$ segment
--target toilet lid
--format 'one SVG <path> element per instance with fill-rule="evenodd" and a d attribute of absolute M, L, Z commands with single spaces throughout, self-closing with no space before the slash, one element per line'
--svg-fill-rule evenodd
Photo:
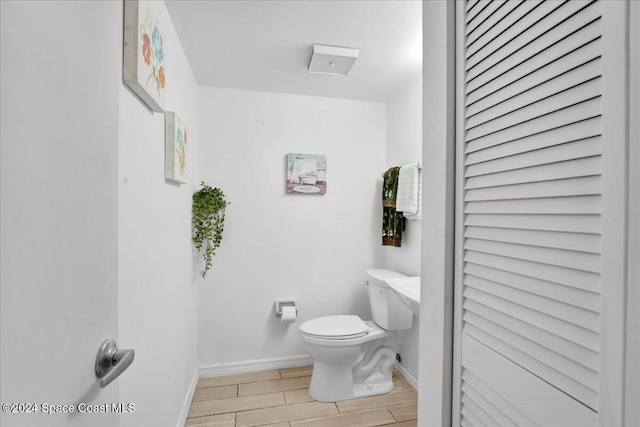
<path fill-rule="evenodd" d="M 303 323 L 300 327 L 300 331 L 311 336 L 328 339 L 348 339 L 357 338 L 363 336 L 367 333 L 368 327 L 357 315 L 336 315 L 334 316 L 327 316 L 313 319 Z"/>

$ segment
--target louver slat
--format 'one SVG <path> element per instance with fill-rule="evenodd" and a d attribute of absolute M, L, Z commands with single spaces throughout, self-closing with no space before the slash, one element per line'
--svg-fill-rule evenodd
<path fill-rule="evenodd" d="M 524 52 L 516 58 L 508 58 L 501 64 L 499 69 L 490 69 L 479 75 L 472 81 L 468 82 L 466 94 L 469 95 L 467 105 L 494 91 L 487 88 L 483 91 L 479 91 L 492 82 L 496 83 L 496 89 L 505 85 L 510 81 L 515 81 L 536 70 L 600 38 L 601 30 L 601 22 L 596 20 L 574 30 L 562 38 L 551 40 L 544 40 L 551 43 L 547 46 L 535 46 L 540 50 L 529 52 Z M 521 58 L 526 55 L 526 59 Z M 480 92 L 471 96 L 475 92 Z"/>
<path fill-rule="evenodd" d="M 496 350 L 468 334 L 464 332 L 461 337 L 463 348 L 468 351 L 462 353 L 462 359 L 461 364 L 467 377 L 469 371 L 494 393 L 484 394 L 488 396 L 495 395 L 502 396 L 508 400 L 503 407 L 511 413 L 524 412 L 531 422 L 521 421 L 519 425 L 524 426 L 538 425 L 543 426 L 593 426 L 593 411 L 588 408 L 573 398 L 553 387 L 545 380 L 532 374 L 515 363 L 507 362 Z M 531 399 L 535 399 L 535 406 L 537 410 L 531 411 Z"/>
<path fill-rule="evenodd" d="M 508 329 L 526 339 L 558 354 L 569 360 L 575 361 L 583 367 L 581 370 L 585 372 L 593 379 L 596 374 L 599 364 L 599 354 L 591 350 L 576 344 L 570 342 L 549 332 L 540 329 L 535 326 L 514 318 L 508 316 L 503 313 L 477 303 L 471 300 L 466 300 L 465 305 L 468 312 Z"/>
<path fill-rule="evenodd" d="M 517 19 L 519 8 L 525 6 L 532 6 L 532 2 L 528 2 L 525 0 L 512 0 L 503 3 L 501 7 L 490 17 L 480 25 L 474 28 L 473 32 L 467 32 L 467 54 L 471 55 L 506 29 L 509 24 L 511 19 Z"/>
<path fill-rule="evenodd" d="M 469 383 L 465 382 L 462 386 L 462 393 L 483 408 L 488 415 L 495 421 L 495 425 L 517 427 L 517 424 L 511 420 L 501 411 L 488 400 L 480 393 L 472 387 Z"/>
<path fill-rule="evenodd" d="M 467 15 L 470 11 L 470 10 L 478 4 L 479 0 L 469 0 L 467 2 L 466 9 Z"/>
<path fill-rule="evenodd" d="M 533 166 L 529 166 L 523 169 L 508 170 L 470 177 L 466 180 L 466 189 L 490 188 L 505 185 L 550 181 L 571 178 L 587 177 L 600 175 L 602 167 L 601 156 L 593 156 L 576 159 L 573 159 Z"/>
<path fill-rule="evenodd" d="M 478 418 L 474 412 L 469 408 L 469 406 L 464 404 L 464 401 L 462 406 L 461 413 L 463 416 L 463 420 L 462 425 L 466 426 L 479 427 L 490 427 Z"/>
<path fill-rule="evenodd" d="M 467 177 L 473 177 L 483 175 L 493 174 L 506 171 L 521 170 L 527 168 L 531 168 L 535 166 L 546 165 L 597 156 L 601 154 L 601 137 L 597 136 L 584 139 L 529 152 L 507 157 L 503 157 L 471 165 L 467 165 Z"/>
<path fill-rule="evenodd" d="M 469 421 L 468 418 L 466 418 L 463 416 L 460 422 L 460 425 L 463 427 L 474 427 L 474 424 Z"/>
<path fill-rule="evenodd" d="M 569 106 L 544 115 L 533 117 L 519 124 L 472 140 L 468 139 L 467 153 L 469 153 L 520 139 L 541 133 L 553 132 L 561 127 L 602 115 L 601 114 L 601 101 L 600 97 L 596 97 L 583 102 L 579 102 Z"/>
<path fill-rule="evenodd" d="M 543 1 L 531 5 L 529 10 L 523 12 L 516 25 L 511 25 L 476 52 L 467 52 L 466 71 L 467 69 L 467 81 L 470 81 L 484 70 L 485 70 L 511 54 L 518 46 L 522 46 L 523 39 L 526 41 L 532 27 L 542 19 L 560 7 L 562 3 L 555 1 Z M 476 71 L 471 71 L 476 67 Z"/>
<path fill-rule="evenodd" d="M 485 7 L 474 19 L 472 23 L 467 26 L 467 35 L 474 31 L 488 19 L 498 10 L 506 3 L 506 0 L 494 0 Z"/>
<path fill-rule="evenodd" d="M 471 300 L 516 319 L 538 327 L 543 330 L 558 336 L 572 343 L 583 347 L 593 351 L 597 351 L 599 343 L 598 338 L 598 334 L 580 327 L 544 314 L 521 305 L 514 304 L 504 299 L 489 294 L 470 287 L 466 286 L 463 295 L 466 299 Z"/>
<path fill-rule="evenodd" d="M 577 307 L 595 313 L 599 313 L 600 309 L 600 294 L 567 286 L 560 286 L 556 283 L 512 272 L 497 269 L 479 264 L 467 263 L 463 272 L 469 276 L 473 276 L 502 284 L 506 286 L 536 295 L 571 306 Z"/>
<path fill-rule="evenodd" d="M 464 320 L 466 324 L 492 337 L 492 340 L 501 341 L 501 345 L 509 346 L 515 350 L 512 355 L 520 353 L 527 356 L 522 358 L 518 355 L 513 361 L 521 366 L 529 364 L 532 374 L 555 371 L 553 375 L 559 381 L 566 384 L 570 384 L 573 389 L 585 392 L 589 395 L 593 395 L 598 386 L 598 373 L 580 364 L 544 347 L 537 342 L 531 341 L 519 333 L 515 333 L 504 327 L 491 321 L 485 317 L 477 316 L 471 309 L 465 311 Z M 529 358 L 534 359 L 537 363 L 532 363 L 527 360 Z M 480 334 L 475 336 L 482 341 Z"/>
<path fill-rule="evenodd" d="M 562 413 L 577 415 L 576 419 L 591 420 L 590 413 L 597 411 L 600 379 L 602 232 L 602 23 L 600 1 L 478 2 L 467 8 L 464 47 L 464 70 L 461 178 L 462 249 L 461 302 L 461 418 L 467 425 L 534 425 L 545 417 L 519 411 L 527 403 L 507 390 L 521 387 L 550 388 L 555 398 L 546 403 Z M 482 372 L 483 366 L 495 374 L 501 370 L 513 372 L 514 381 L 502 378 L 503 384 Z M 474 359 L 480 352 L 483 362 L 492 361 L 486 366 Z M 515 366 L 522 368 L 523 374 L 515 374 Z M 573 414 L 562 409 L 570 406 Z"/>
<path fill-rule="evenodd" d="M 490 108 L 469 116 L 467 122 L 467 130 L 472 129 L 502 117 L 507 114 L 511 114 L 521 110 L 535 103 L 539 103 L 545 100 L 557 101 L 559 97 L 566 98 L 569 93 L 562 92 L 574 90 L 569 88 L 575 88 L 586 93 L 595 86 L 595 94 L 599 92 L 600 81 L 593 81 L 600 76 L 601 66 L 601 60 L 597 58 L 558 76 L 553 77 L 542 83 L 518 94 Z M 591 98 L 594 94 L 582 96 L 582 99 Z M 547 108 L 548 112 L 558 108 Z"/>
<path fill-rule="evenodd" d="M 491 0 L 480 0 L 474 5 L 468 9 L 467 14 L 467 18 L 466 22 L 467 26 L 471 24 L 474 20 L 484 9 L 490 5 Z"/>
<path fill-rule="evenodd" d="M 587 272 L 596 273 L 600 272 L 599 254 L 592 254 L 574 251 L 568 251 L 517 244 L 487 241 L 482 241 L 474 239 L 466 238 L 464 248 L 468 251 L 478 252 L 529 261 L 541 264 L 562 267 Z"/>
<path fill-rule="evenodd" d="M 493 134 L 499 131 L 519 125 L 535 118 L 544 116 L 549 114 L 592 99 L 600 97 L 600 79 L 596 77 L 589 80 L 575 84 L 570 81 L 567 82 L 570 86 L 543 99 L 525 100 L 525 102 L 532 101 L 528 104 L 513 111 L 503 111 L 504 104 L 495 109 L 495 113 L 487 113 L 487 115 L 494 114 L 496 117 L 468 128 L 467 133 L 469 140 L 477 139 L 483 136 Z"/>
<path fill-rule="evenodd" d="M 530 354 L 522 352 L 515 347 L 506 342 L 501 340 L 469 323 L 465 323 L 462 331 L 498 352 L 528 371 L 539 377 L 543 378 L 560 389 L 563 390 L 578 401 L 592 408 L 597 408 L 598 401 L 596 392 L 565 375 L 553 368 L 548 366 Z"/>
<path fill-rule="evenodd" d="M 467 108 L 468 117 L 472 117 L 479 113 L 500 103 L 505 102 L 518 95 L 526 92 L 575 70 L 580 70 L 594 61 L 598 61 L 598 70 L 601 70 L 600 48 L 602 43 L 601 38 L 597 38 L 592 41 L 572 51 L 567 54 L 548 63 L 542 58 L 542 66 L 525 75 L 514 78 L 513 73 L 507 73 L 504 78 L 502 76 L 494 80 L 469 96 Z"/>
<path fill-rule="evenodd" d="M 546 231 L 514 229 L 491 227 L 479 227 L 467 226 L 464 235 L 467 238 L 482 240 L 520 244 L 530 246 L 568 250 L 598 254 L 601 252 L 601 240 L 600 235 L 595 234 L 577 233 L 563 233 Z"/>
<path fill-rule="evenodd" d="M 515 407 L 503 396 L 498 393 L 484 382 L 474 375 L 467 369 L 463 369 L 461 376 L 464 385 L 470 386 L 488 401 L 499 407 L 501 412 L 505 414 L 506 417 L 518 426 L 523 427 L 534 427 L 536 424 L 529 418 Z"/>
<path fill-rule="evenodd" d="M 496 420 L 491 417 L 484 408 L 479 405 L 472 399 L 467 395 L 463 395 L 462 400 L 463 405 L 470 410 L 470 412 L 474 415 L 476 420 L 475 423 L 481 423 L 479 424 L 487 427 L 499 425 Z"/>
<path fill-rule="evenodd" d="M 512 228 L 530 230 L 539 230 L 594 234 L 600 234 L 601 228 L 601 220 L 599 215 L 566 215 L 562 216 L 552 215 L 530 215 L 526 214 L 514 215 L 492 215 L 475 214 L 471 215 L 466 215 L 464 226 L 471 226 L 493 227 Z"/>
<path fill-rule="evenodd" d="M 577 196 L 569 198 L 552 198 L 524 199 L 509 201 L 497 200 L 499 201 L 488 201 L 466 202 L 464 212 L 468 214 L 476 213 L 489 214 L 487 213 L 504 214 L 556 214 L 560 215 L 569 214 L 599 214 L 601 210 L 601 196 Z"/>
<path fill-rule="evenodd" d="M 528 277 L 575 288 L 595 293 L 600 293 L 600 278 L 599 274 L 566 268 L 514 258 L 510 258 L 474 251 L 466 251 L 464 261 L 495 269 L 518 274 Z"/>
<path fill-rule="evenodd" d="M 542 314 L 588 330 L 597 333 L 599 327 L 600 317 L 598 313 L 582 309 L 573 305 L 569 305 L 538 295 L 522 291 L 507 285 L 485 279 L 480 276 L 467 275 L 464 280 L 466 286 L 532 310 Z"/>
<path fill-rule="evenodd" d="M 467 195 L 467 201 L 525 199 L 545 197 L 556 197 L 586 195 L 595 195 L 600 194 L 601 190 L 600 176 L 587 176 L 589 177 L 572 178 L 529 183 L 515 184 L 485 188 L 473 189 L 468 190 Z"/>
<path fill-rule="evenodd" d="M 481 75 L 486 73 L 489 80 L 538 54 L 559 40 L 561 40 L 597 19 L 599 14 L 597 9 L 585 6 L 586 3 L 577 1 L 563 3 L 550 1 L 546 1 L 531 14 L 531 26 L 510 40 L 506 39 L 512 35 L 506 34 L 499 37 L 487 46 L 487 55 L 481 50 L 474 58 L 470 58 L 467 78 L 469 82 Z"/>
<path fill-rule="evenodd" d="M 583 140 L 599 135 L 601 127 L 601 118 L 600 116 L 568 124 L 540 133 L 535 134 L 518 139 L 517 143 L 511 144 L 507 143 L 499 144 L 470 153 L 466 157 L 466 164 L 467 166 L 482 162 L 493 160 L 555 146 L 570 142 Z"/>

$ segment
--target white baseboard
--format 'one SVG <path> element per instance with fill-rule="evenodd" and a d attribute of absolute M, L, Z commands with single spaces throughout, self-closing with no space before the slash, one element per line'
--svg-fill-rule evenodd
<path fill-rule="evenodd" d="M 192 377 L 187 396 L 186 396 L 180 416 L 178 420 L 177 427 L 183 427 L 185 424 L 187 419 L 191 404 L 195 391 L 199 377 L 199 372 L 198 368 L 196 368 Z"/>
<path fill-rule="evenodd" d="M 197 373 L 200 377 L 213 377 L 236 374 L 265 371 L 269 370 L 282 369 L 313 365 L 313 360 L 307 355 L 251 360 L 239 362 L 222 363 L 202 366 L 198 368 Z M 407 381 L 414 389 L 418 390 L 418 381 L 402 364 L 395 364 L 395 368 Z M 190 403 L 197 380 L 194 375 L 191 394 L 188 398 L 188 402 Z"/>
<path fill-rule="evenodd" d="M 397 363 L 395 366 L 396 369 L 407 381 L 415 390 L 418 390 L 418 382 L 416 378 L 403 366 L 401 364 Z"/>
<path fill-rule="evenodd" d="M 313 360 L 307 355 L 252 360 L 239 362 L 221 363 L 198 367 L 199 377 L 214 377 L 235 374 L 264 371 L 278 369 L 282 369 L 313 365 Z"/>

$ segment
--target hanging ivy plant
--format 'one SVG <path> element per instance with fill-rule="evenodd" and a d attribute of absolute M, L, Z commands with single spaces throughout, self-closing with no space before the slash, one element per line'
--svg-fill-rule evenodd
<path fill-rule="evenodd" d="M 218 188 L 213 188 L 201 182 L 202 188 L 193 194 L 192 215 L 192 221 L 193 231 L 192 240 L 196 249 L 201 252 L 206 265 L 201 275 L 205 278 L 207 271 L 211 268 L 212 258 L 221 244 L 224 227 L 225 211 L 226 206 L 229 204 L 223 191 Z"/>

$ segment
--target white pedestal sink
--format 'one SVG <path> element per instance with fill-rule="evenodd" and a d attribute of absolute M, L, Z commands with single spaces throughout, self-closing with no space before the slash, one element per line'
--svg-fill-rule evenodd
<path fill-rule="evenodd" d="M 385 280 L 393 292 L 398 295 L 403 303 L 413 311 L 418 317 L 420 313 L 420 277 L 402 277 L 400 278 L 394 278 Z"/>

